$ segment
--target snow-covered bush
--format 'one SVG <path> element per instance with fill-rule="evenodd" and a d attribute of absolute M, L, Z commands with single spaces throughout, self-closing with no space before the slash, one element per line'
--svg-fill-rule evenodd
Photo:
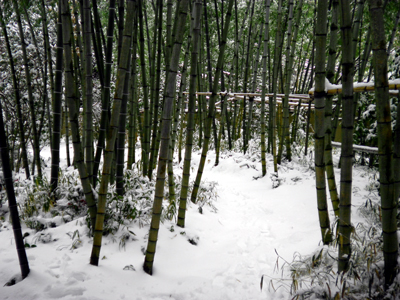
<path fill-rule="evenodd" d="M 17 183 L 16 189 L 22 222 L 29 228 L 39 231 L 51 227 L 57 226 L 59 222 L 69 222 L 86 216 L 86 222 L 90 226 L 90 219 L 78 171 L 72 167 L 60 171 L 59 183 L 54 195 L 50 195 L 50 186 L 45 176 L 42 180 L 25 180 Z M 121 196 L 117 194 L 115 184 L 110 185 L 107 196 L 107 202 L 104 229 L 104 234 L 114 234 L 122 227 L 126 227 L 135 222 L 140 227 L 150 224 L 154 197 L 155 183 L 142 175 L 136 166 L 133 170 L 124 170 L 124 182 L 125 194 Z M 210 206 L 212 210 L 217 211 L 213 203 L 217 197 L 216 182 L 203 181 L 200 186 L 197 201 L 200 213 L 205 205 Z M 164 190 L 164 199 L 162 215 L 162 221 L 176 218 L 179 205 L 178 200 L 170 201 L 167 185 Z M 176 199 L 179 199 L 181 185 L 181 178 L 175 174 L 175 185 Z M 193 182 L 189 188 L 189 194 L 193 187 Z"/>

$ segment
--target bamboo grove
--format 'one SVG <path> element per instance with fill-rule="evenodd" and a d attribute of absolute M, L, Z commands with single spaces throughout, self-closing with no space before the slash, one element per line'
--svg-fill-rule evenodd
<path fill-rule="evenodd" d="M 221 0 L 152 0 L 58 0 L 12 1 L 1 2 L 1 122 L 0 135 L 3 166 L 16 240 L 21 239 L 21 231 L 13 193 L 11 172 L 23 168 L 26 178 L 45 178 L 40 150 L 43 145 L 51 144 L 51 194 L 57 190 L 60 160 L 60 140 L 65 139 L 68 164 L 78 169 L 88 209 L 93 245 L 90 261 L 92 265 L 99 265 L 107 197 L 110 184 L 115 182 L 118 195 L 125 195 L 123 173 L 137 165 L 144 176 L 155 182 L 154 202 L 144 266 L 146 272 L 152 275 L 163 200 L 177 203 L 177 225 L 184 228 L 187 201 L 196 202 L 208 153 L 216 150 L 216 166 L 224 149 L 247 152 L 250 140 L 257 140 L 263 177 L 269 172 L 278 174 L 278 166 L 284 160 L 292 160 L 294 146 L 302 144 L 305 156 L 310 144 L 314 145 L 317 202 L 322 242 L 329 245 L 337 239 L 339 255 L 338 272 L 346 272 L 351 254 L 351 211 L 353 144 L 377 147 L 379 153 L 364 157 L 372 167 L 378 156 L 379 168 L 386 284 L 390 285 L 396 274 L 398 251 L 396 214 L 400 182 L 400 123 L 392 129 L 391 123 L 399 116 L 391 114 L 392 106 L 400 102 L 390 90 L 400 89 L 399 81 L 388 82 L 400 75 L 400 44 L 398 29 L 400 6 L 399 1 L 363 0 Z M 373 103 L 377 112 L 369 122 L 376 122 L 376 138 L 370 140 L 357 124 L 368 106 Z M 341 178 L 335 178 L 332 159 L 332 143 L 335 139 L 341 141 Z M 175 192 L 174 161 L 183 159 L 180 195 Z M 194 146 L 202 151 L 199 168 L 192 173 L 191 157 Z M 23 277 L 29 273 L 29 266 L 22 247 L 17 243 Z M 357 91 L 355 82 L 375 82 L 368 88 L 374 92 Z M 328 210 L 330 204 L 338 221 L 337 234 L 333 229 Z M 267 166 L 266 153 L 273 154 L 273 165 Z M 164 199 L 164 189 L 168 189 L 169 199 Z M 193 189 L 189 188 L 190 180 L 194 181 Z M 69 153 L 70 142 L 73 146 L 73 153 Z M 54 196 L 52 205 L 58 205 Z M 334 92 L 333 85 L 341 91 Z"/>

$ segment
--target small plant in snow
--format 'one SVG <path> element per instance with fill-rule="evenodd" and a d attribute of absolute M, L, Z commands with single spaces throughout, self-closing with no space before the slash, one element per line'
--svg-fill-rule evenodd
<path fill-rule="evenodd" d="M 154 194 L 154 188 L 155 184 L 146 177 L 142 177 L 137 170 L 126 170 L 124 173 L 124 179 L 125 195 L 121 196 L 116 193 L 115 185 L 110 186 L 107 198 L 107 203 L 104 230 L 106 234 L 110 233 L 114 234 L 118 230 L 121 225 L 127 226 L 133 221 L 138 222 L 139 226 L 143 226 L 150 223 Z"/>
<path fill-rule="evenodd" d="M 216 186 L 217 187 L 218 183 L 213 181 L 210 182 L 204 181 L 200 184 L 199 192 L 197 198 L 197 203 L 199 207 L 198 209 L 201 214 L 203 212 L 203 208 L 206 204 L 207 205 L 211 208 L 213 212 L 217 212 L 217 208 L 215 207 L 213 203 L 217 198 L 218 197 L 217 190 Z"/>
<path fill-rule="evenodd" d="M 285 179 L 279 178 L 279 177 L 277 173 L 271 173 L 270 178 L 272 182 L 272 187 L 273 189 L 277 188 L 281 185 L 284 180 Z"/>
<path fill-rule="evenodd" d="M 20 181 L 16 183 L 15 188 L 18 204 L 19 206 L 21 219 L 25 222 L 28 228 L 38 231 L 45 229 L 47 225 L 44 220 L 38 217 L 42 214 L 47 214 L 53 206 L 53 202 L 52 201 L 49 193 L 50 189 L 47 179 L 44 177 L 41 179 L 35 176 L 34 180 L 30 180 Z"/>
<path fill-rule="evenodd" d="M 85 216 L 87 213 L 87 207 L 84 195 L 83 190 L 79 176 L 78 170 L 73 168 L 74 167 L 69 167 L 61 174 L 55 196 L 57 200 L 56 205 L 57 212 L 62 216 L 65 222 L 70 221 L 79 217 Z"/>

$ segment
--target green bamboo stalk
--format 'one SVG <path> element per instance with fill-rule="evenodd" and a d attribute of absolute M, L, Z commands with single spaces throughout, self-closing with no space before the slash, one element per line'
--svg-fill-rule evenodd
<path fill-rule="evenodd" d="M 235 46 L 234 57 L 232 67 L 232 71 L 235 65 L 235 80 L 234 91 L 238 92 L 239 86 L 239 40 L 240 42 L 239 34 L 238 15 L 237 0 L 235 0 Z M 236 141 L 237 137 L 236 136 L 236 128 L 238 109 L 238 105 L 237 100 L 234 99 L 234 109 L 233 113 L 232 130 L 232 141 Z"/>
<path fill-rule="evenodd" d="M 93 183 L 96 187 L 99 167 L 103 150 L 105 146 L 105 142 L 106 130 L 109 120 L 108 120 L 110 97 L 111 67 L 112 69 L 112 56 L 113 38 L 115 19 L 115 0 L 110 0 L 109 5 L 109 13 L 107 31 L 107 43 L 106 47 L 105 68 L 105 73 L 104 88 L 102 92 L 102 107 L 100 123 L 99 135 L 97 144 L 96 149 L 96 153 L 94 161 L 93 174 Z"/>
<path fill-rule="evenodd" d="M 95 222 L 96 216 L 96 205 L 94 196 L 83 157 L 82 145 L 80 140 L 78 116 L 79 112 L 78 108 L 76 104 L 77 100 L 74 76 L 74 71 L 72 61 L 71 36 L 71 17 L 68 4 L 68 0 L 62 0 L 61 7 L 62 29 L 64 57 L 65 63 L 64 62 L 66 99 L 68 102 L 69 116 L 74 149 L 74 162 L 78 169 L 90 216 L 92 229 Z"/>
<path fill-rule="evenodd" d="M 345 272 L 348 270 L 351 253 L 351 232 L 353 228 L 351 224 L 351 206 L 352 184 L 352 170 L 353 148 L 354 107 L 353 94 L 354 59 L 353 60 L 351 24 L 352 26 L 350 7 L 350 0 L 339 0 L 341 13 L 340 24 L 342 40 L 342 91 L 343 110 L 342 111 L 342 141 L 341 164 L 341 175 L 339 215 L 339 257 L 338 272 Z"/>
<path fill-rule="evenodd" d="M 24 125 L 22 112 L 22 108 L 20 98 L 20 92 L 17 80 L 16 72 L 14 64 L 14 61 L 9 40 L 8 36 L 7 29 L 5 22 L 4 23 L 3 13 L 0 5 L 0 19 L 3 35 L 4 36 L 8 55 L 12 78 L 14 93 L 15 101 L 17 110 L 18 126 L 19 138 L 21 146 L 22 152 L 21 154 L 26 177 L 28 180 L 30 177 L 29 164 L 28 162 L 26 146 Z"/>
<path fill-rule="evenodd" d="M 297 4 L 296 9 L 295 19 L 293 23 L 294 29 L 293 35 L 290 42 L 291 43 L 290 48 L 289 60 L 287 61 L 288 65 L 286 69 L 285 93 L 284 102 L 284 110 L 283 139 L 285 143 L 286 151 L 286 157 L 290 162 L 291 158 L 291 143 L 289 127 L 290 127 L 289 120 L 289 112 L 288 99 L 290 91 L 291 81 L 292 83 L 293 69 L 294 59 L 298 34 L 303 4 L 303 0 L 299 0 Z M 287 50 L 287 55 L 289 52 Z"/>
<path fill-rule="evenodd" d="M 136 19 L 134 24 L 133 39 L 132 60 L 130 81 L 131 79 L 130 88 L 131 90 L 129 98 L 130 107 L 129 108 L 129 128 L 128 151 L 128 156 L 127 169 L 132 169 L 132 166 L 136 158 L 135 153 L 135 149 L 137 129 L 138 118 L 141 116 L 137 114 L 138 101 L 137 98 L 137 69 L 136 65 L 137 61 L 136 54 L 137 56 L 137 41 L 138 23 Z M 135 18 L 137 19 L 137 12 Z"/>
<path fill-rule="evenodd" d="M 159 106 L 159 91 L 155 89 L 156 79 L 156 64 L 155 60 L 158 42 L 157 41 L 159 22 L 159 6 L 160 2 L 157 0 L 157 4 L 155 7 L 154 17 L 155 19 L 153 27 L 154 32 L 153 37 L 152 47 L 149 51 L 149 58 L 150 96 L 150 101 L 149 108 L 150 106 L 149 119 L 150 124 L 149 141 L 149 167 L 147 176 L 151 176 L 153 169 L 155 166 L 155 160 L 153 156 L 153 151 L 155 147 L 157 132 L 157 123 L 151 122 L 154 118 L 155 114 L 155 105 Z M 150 40 L 148 27 L 147 20 L 147 14 L 145 10 L 144 13 L 146 24 L 148 41 L 148 45 L 151 45 Z M 152 132 L 154 134 L 154 138 L 152 141 Z M 157 120 L 158 118 L 158 109 L 157 111 Z"/>
<path fill-rule="evenodd" d="M 278 5 L 278 9 L 277 24 L 275 40 L 274 61 L 273 72 L 272 85 L 272 89 L 273 97 L 269 103 L 269 112 L 270 116 L 269 123 L 270 129 L 269 138 L 271 139 L 271 143 L 272 153 L 274 161 L 274 172 L 278 172 L 277 165 L 276 140 L 276 128 L 277 124 L 276 115 L 276 96 L 278 87 L 278 83 L 279 63 L 281 55 L 281 45 L 282 25 L 282 0 L 279 0 Z"/>
<path fill-rule="evenodd" d="M 289 95 L 291 80 L 291 70 L 290 66 L 292 62 L 290 61 L 291 43 L 294 38 L 292 35 L 293 15 L 293 11 L 294 1 L 290 0 L 288 2 L 289 7 L 287 28 L 286 33 L 287 36 L 286 41 L 286 51 L 285 58 L 286 56 L 285 67 L 285 76 L 284 74 L 285 81 L 284 86 L 284 91 L 285 95 L 282 102 L 283 116 L 283 122 L 281 130 L 279 133 L 280 141 L 278 149 L 277 160 L 278 164 L 280 164 L 282 159 L 283 151 L 283 146 L 289 134 L 289 104 L 288 106 L 289 99 Z M 286 144 L 286 156 L 290 162 L 291 159 L 290 156 L 290 142 Z"/>
<path fill-rule="evenodd" d="M 301 109 L 302 99 L 299 99 L 299 102 L 295 110 L 294 115 L 294 119 L 292 125 L 292 132 L 291 143 L 293 144 L 296 140 L 296 134 L 298 127 L 299 120 Z"/>
<path fill-rule="evenodd" d="M 69 167 L 71 166 L 71 162 L 69 146 L 69 137 L 70 133 L 69 132 L 68 117 L 69 113 L 68 108 L 67 101 L 65 101 L 65 107 L 64 114 L 65 118 L 63 119 L 65 126 L 65 134 L 66 150 L 67 166 Z"/>
<path fill-rule="evenodd" d="M 176 78 L 179 60 L 181 48 L 188 11 L 188 0 L 181 0 L 179 7 L 180 11 L 178 17 L 175 21 L 177 23 L 175 40 L 171 56 L 170 68 L 168 75 L 166 86 L 166 95 L 164 103 L 163 114 L 161 129 L 161 143 L 160 148 L 155 191 L 155 196 L 153 206 L 153 210 L 145 259 L 143 267 L 144 271 L 152 276 L 154 259 L 156 250 L 161 213 L 162 203 L 164 196 L 164 187 L 169 148 L 172 114 L 174 94 L 176 83 Z"/>
<path fill-rule="evenodd" d="M 123 93 L 119 117 L 119 125 L 116 143 L 117 147 L 116 158 L 116 191 L 118 195 L 123 196 L 125 192 L 124 187 L 123 175 L 124 175 L 125 148 L 126 127 L 127 105 L 129 96 L 130 86 L 130 75 L 131 61 L 132 43 L 131 45 L 127 63 L 128 67 L 126 72 Z"/>
<path fill-rule="evenodd" d="M 246 53 L 246 61 L 244 71 L 244 81 L 243 86 L 244 84 L 243 92 L 245 93 L 249 92 L 247 91 L 248 81 L 248 77 L 250 70 L 251 59 L 250 58 L 250 46 L 252 43 L 251 37 L 252 35 L 253 17 L 254 13 L 254 9 L 255 1 L 251 0 L 252 2 L 250 17 L 250 22 L 247 42 Z M 246 111 L 247 101 L 246 96 L 245 96 L 242 103 L 242 109 L 243 115 L 242 124 L 243 152 L 246 153 L 247 149 L 247 142 L 248 144 L 247 137 L 246 115 Z"/>
<path fill-rule="evenodd" d="M 121 107 L 123 101 L 123 97 L 125 84 L 125 79 L 128 74 L 130 55 L 130 49 L 131 45 L 134 19 L 136 0 L 127 0 L 127 11 L 123 36 L 120 60 L 118 68 L 114 98 L 109 130 L 108 129 L 106 143 L 104 163 L 102 173 L 102 178 L 100 183 L 99 192 L 98 208 L 97 213 L 90 264 L 98 266 L 102 240 L 108 187 L 111 173 L 111 165 L 114 154 L 114 148 L 119 126 L 119 122 Z"/>
<path fill-rule="evenodd" d="M 369 8 L 371 20 L 372 40 L 375 92 L 375 98 L 377 106 L 377 128 L 379 159 L 379 173 L 382 219 L 383 243 L 385 284 L 385 289 L 388 289 L 393 282 L 398 272 L 397 268 L 398 264 L 398 252 L 399 248 L 397 232 L 398 195 L 394 183 L 394 172 L 399 173 L 399 170 L 393 170 L 393 164 L 392 133 L 389 92 L 388 75 L 388 56 L 387 56 L 383 8 L 382 1 L 374 0 L 369 0 Z"/>
<path fill-rule="evenodd" d="M 219 165 L 220 151 L 222 135 L 224 131 L 225 119 L 227 115 L 227 96 L 225 95 L 221 97 L 220 123 L 217 139 L 216 148 L 216 155 L 215 166 Z M 223 70 L 223 66 L 222 65 L 221 74 L 221 91 L 226 91 L 225 82 L 225 78 Z M 222 3 L 221 14 L 221 24 L 223 24 L 223 11 L 224 3 Z M 218 42 L 220 45 L 220 34 L 218 34 Z M 229 131 L 229 125 L 228 127 L 228 133 Z"/>
<path fill-rule="evenodd" d="M 101 22 L 99 13 L 98 8 L 97 0 L 92 0 L 94 26 L 91 27 L 94 29 L 93 34 L 93 45 L 97 45 L 94 48 L 96 55 L 96 59 L 98 66 L 99 77 L 102 90 L 104 89 L 104 66 L 103 47 L 106 48 L 104 35 Z"/>
<path fill-rule="evenodd" d="M 326 100 L 325 113 L 325 150 L 324 154 L 325 168 L 330 196 L 334 212 L 336 217 L 340 216 L 339 215 L 339 201 L 333 164 L 332 149 L 332 143 L 331 145 L 332 138 L 331 134 L 332 130 L 332 105 L 333 95 L 326 95 L 325 102 Z M 329 53 L 327 66 L 326 71 L 326 77 L 331 84 L 334 80 L 335 72 L 336 53 L 337 43 L 338 19 L 338 9 L 339 1 L 335 0 L 332 4 L 332 9 L 330 31 Z"/>
<path fill-rule="evenodd" d="M 139 33 L 140 53 L 139 51 L 141 66 L 141 74 L 143 90 L 143 99 L 142 99 L 144 106 L 144 113 L 143 136 L 142 159 L 142 166 L 143 175 L 146 176 L 148 175 L 149 162 L 150 140 L 150 110 L 149 103 L 148 88 L 146 72 L 146 68 L 144 50 L 144 39 L 143 16 L 143 0 L 139 0 Z"/>
<path fill-rule="evenodd" d="M 325 62 L 326 35 L 327 35 L 326 25 L 327 21 L 327 13 L 328 5 L 327 0 L 318 0 L 316 28 L 316 48 L 315 71 L 315 91 L 314 95 L 315 115 L 315 132 L 314 136 L 315 140 L 315 163 L 316 181 L 317 203 L 319 215 L 319 221 L 321 230 L 322 240 L 324 244 L 328 244 L 332 242 L 332 233 L 331 233 L 329 216 L 327 206 L 325 179 L 324 148 L 325 130 L 324 120 L 325 118 L 325 99 L 326 95 L 325 88 L 325 79 L 326 75 Z"/>
<path fill-rule="evenodd" d="M 254 60 L 253 74 L 252 85 L 252 90 L 251 88 L 252 94 L 256 92 L 257 81 L 258 71 L 259 60 L 261 48 L 261 44 L 263 39 L 264 29 L 263 31 L 264 23 L 265 22 L 262 22 L 261 27 L 259 31 L 259 39 L 256 46 L 257 50 L 256 56 Z M 250 97 L 249 100 L 249 115 L 248 120 L 249 118 L 247 129 L 247 143 L 251 138 L 251 126 L 253 114 L 254 97 Z"/>
<path fill-rule="evenodd" d="M 152 179 L 153 167 L 155 167 L 156 156 L 158 151 L 156 146 L 157 144 L 157 135 L 159 127 L 158 120 L 159 116 L 159 112 L 160 100 L 159 102 L 160 95 L 159 95 L 161 75 L 161 60 L 162 52 L 161 54 L 162 42 L 162 15 L 163 8 L 162 1 L 158 0 L 158 10 L 159 14 L 157 20 L 158 24 L 158 28 L 157 32 L 158 36 L 157 41 L 157 61 L 155 67 L 157 68 L 156 72 L 157 72 L 155 80 L 154 89 L 152 90 L 153 94 L 152 100 L 154 104 L 153 114 L 153 124 L 152 137 L 150 151 L 150 156 L 148 172 L 148 176 L 150 180 Z"/>
<path fill-rule="evenodd" d="M 27 9 L 25 5 L 22 6 L 23 11 L 31 36 L 33 44 L 35 49 L 37 60 L 37 67 L 40 71 L 43 82 L 42 100 L 42 110 L 41 115 L 39 119 L 40 123 L 39 122 L 38 134 L 40 138 L 45 121 L 45 115 L 46 113 L 50 140 L 50 146 L 51 144 L 52 134 L 52 130 L 50 112 L 50 104 L 47 89 L 48 76 L 47 67 L 48 67 L 47 60 L 47 52 L 45 48 L 44 55 L 44 62 L 43 64 L 42 55 L 39 50 L 39 46 L 37 41 L 36 34 L 31 22 Z"/>
<path fill-rule="evenodd" d="M 34 153 L 35 164 L 36 164 L 38 171 L 38 177 L 41 178 L 42 176 L 41 164 L 40 153 L 40 138 L 37 127 L 36 122 L 36 114 L 34 101 L 32 87 L 32 83 L 29 65 L 27 54 L 26 45 L 19 9 L 17 0 L 13 0 L 13 4 L 15 12 L 16 12 L 18 28 L 19 28 L 19 34 L 21 42 L 21 48 L 23 53 L 23 57 L 24 67 L 27 85 L 28 93 L 28 100 L 30 111 L 32 129 L 33 133 Z M 34 172 L 34 170 L 31 171 Z"/>
<path fill-rule="evenodd" d="M 43 33 L 45 41 L 45 50 L 47 53 L 47 59 L 46 63 L 48 64 L 49 69 L 51 93 L 52 97 L 52 102 L 56 101 L 55 100 L 54 97 L 55 97 L 54 93 L 55 89 L 54 75 L 53 68 L 52 57 L 51 48 L 49 40 L 48 26 L 48 22 L 45 4 L 43 0 L 41 0 L 41 10 L 43 22 Z"/>
<path fill-rule="evenodd" d="M 23 279 L 27 277 L 30 272 L 30 270 L 25 248 L 18 211 L 18 206 L 16 200 L 14 188 L 13 184 L 14 180 L 12 174 L 12 170 L 10 165 L 9 150 L 8 152 L 7 138 L 4 126 L 3 117 L 3 113 L 1 103 L 0 104 L 0 147 L 1 157 L 4 179 L 5 182 L 11 220 L 14 235 L 15 243 L 19 261 L 21 273 Z M 3 14 L 0 7 L 0 16 L 2 20 Z"/>
<path fill-rule="evenodd" d="M 196 178 L 191 196 L 191 201 L 195 203 L 200 185 L 200 183 L 204 168 L 208 150 L 210 138 L 212 120 L 214 119 L 215 109 L 215 103 L 217 96 L 217 88 L 218 90 L 220 76 L 224 59 L 224 52 L 226 47 L 226 43 L 230 21 L 231 19 L 232 9 L 234 0 L 230 0 L 228 5 L 228 9 L 225 21 L 225 23 L 221 40 L 220 49 L 216 67 L 216 72 L 214 77 L 214 81 L 213 85 L 212 94 L 209 100 L 208 113 L 207 121 L 205 129 L 205 140 L 204 140 L 201 158 Z"/>
<path fill-rule="evenodd" d="M 62 112 L 62 84 L 63 50 L 62 23 L 61 18 L 61 12 L 59 6 L 59 17 L 57 23 L 57 38 L 56 53 L 55 76 L 54 101 L 53 102 L 53 134 L 51 151 L 52 151 L 51 158 L 52 156 L 51 167 L 51 179 L 50 183 L 51 187 L 51 192 L 54 192 L 57 187 L 58 183 L 59 171 L 60 155 L 59 151 L 60 147 L 61 132 Z"/>
<path fill-rule="evenodd" d="M 262 62 L 263 66 L 262 77 L 262 83 L 261 106 L 261 153 L 262 171 L 262 175 L 265 176 L 267 172 L 266 161 L 266 155 L 265 132 L 265 97 L 267 90 L 267 86 L 266 82 L 267 76 L 266 77 L 267 69 L 267 55 L 269 47 L 269 27 L 270 5 L 270 0 L 265 0 L 265 18 L 264 20 L 265 24 L 264 31 L 265 29 L 264 35 L 263 48 L 264 46 L 263 53 Z"/>
<path fill-rule="evenodd" d="M 177 132 L 178 128 L 179 121 L 181 118 L 181 128 L 183 125 L 184 120 L 184 115 L 181 115 L 182 106 L 183 92 L 186 88 L 187 83 L 187 67 L 190 48 L 191 42 L 191 34 L 188 35 L 187 41 L 187 45 L 185 53 L 184 61 L 183 66 L 181 72 L 181 78 L 180 87 L 178 95 L 178 99 L 175 108 L 174 121 L 172 131 L 170 146 L 168 157 L 168 175 L 169 195 L 169 199 L 170 203 L 174 202 L 176 198 L 175 188 L 175 184 L 173 170 L 173 156 L 175 148 Z"/>
<path fill-rule="evenodd" d="M 177 226 L 181 227 L 185 227 L 185 218 L 187 203 L 187 198 L 189 186 L 190 171 L 192 151 L 193 142 L 194 122 L 196 95 L 196 82 L 198 74 L 197 70 L 197 66 L 199 47 L 201 8 L 202 5 L 201 0 L 196 0 L 193 5 L 192 13 L 194 17 L 193 23 L 192 38 L 193 43 L 192 44 L 191 58 L 190 63 L 191 67 L 189 91 L 188 116 L 186 135 L 185 155 L 183 168 L 181 189 L 179 209 L 178 215 Z"/>
<path fill-rule="evenodd" d="M 364 0 L 357 0 L 356 6 L 355 9 L 357 9 L 357 13 L 355 14 L 353 23 L 352 28 L 352 43 L 353 57 L 354 61 L 356 59 L 357 51 L 357 44 L 359 37 L 359 33 L 363 14 L 364 4 Z M 360 93 L 355 93 L 353 97 L 354 97 L 354 118 L 356 117 L 357 105 L 359 101 L 360 97 Z M 361 57 L 361 49 L 359 49 L 359 60 Z M 359 69 L 359 74 L 361 74 L 361 70 Z M 360 63 L 358 66 L 360 67 Z"/>
<path fill-rule="evenodd" d="M 85 114 L 84 118 L 85 126 L 85 143 L 84 147 L 85 153 L 85 162 L 89 178 L 89 180 L 93 185 L 93 159 L 94 161 L 93 152 L 93 88 L 92 65 L 92 49 L 91 40 L 92 36 L 91 15 L 91 11 L 90 4 L 89 0 L 83 0 L 83 17 L 84 21 L 83 28 L 84 48 L 85 62 L 85 77 L 86 95 L 84 103 L 84 107 Z"/>

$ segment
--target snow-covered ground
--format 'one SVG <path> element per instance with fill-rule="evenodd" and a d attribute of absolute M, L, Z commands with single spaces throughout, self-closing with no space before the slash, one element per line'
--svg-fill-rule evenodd
<path fill-rule="evenodd" d="M 200 215 L 197 205 L 191 204 L 186 215 L 186 229 L 178 228 L 173 221 L 166 221 L 160 228 L 153 276 L 147 275 L 142 269 L 144 258 L 143 250 L 147 244 L 148 227 L 132 224 L 130 230 L 135 233 L 135 239 L 130 239 L 122 246 L 118 235 L 104 237 L 99 267 L 89 265 L 89 259 L 92 245 L 83 218 L 37 233 L 23 226 L 23 232 L 31 232 L 26 241 L 38 247 L 27 249 L 31 272 L 26 279 L 10 287 L 0 287 L 0 300 L 67 299 L 85 300 L 108 299 L 174 299 L 179 300 L 202 299 L 288 299 L 290 286 L 289 273 L 283 266 L 285 260 L 291 262 L 296 254 L 309 255 L 320 245 L 321 239 L 317 212 L 314 172 L 304 157 L 295 157 L 293 162 L 282 164 L 279 169 L 280 186 L 273 189 L 271 157 L 268 162 L 268 174 L 261 178 L 261 164 L 255 156 L 232 153 L 223 153 L 218 166 L 214 166 L 215 154 L 210 151 L 203 177 L 207 182 L 216 181 L 218 198 L 213 204 L 217 210 L 205 205 Z M 0 222 L 0 284 L 4 284 L 20 273 L 11 225 L 7 219 Z M 358 222 L 357 206 L 365 202 L 369 170 L 359 167 L 354 170 L 353 207 L 354 222 Z M 195 152 L 193 156 L 191 181 L 194 177 L 201 153 Z M 262 275 L 264 277 L 262 291 L 260 285 Z M 340 171 L 336 169 L 338 185 Z M 197 245 L 190 244 L 189 239 L 196 241 Z"/>

